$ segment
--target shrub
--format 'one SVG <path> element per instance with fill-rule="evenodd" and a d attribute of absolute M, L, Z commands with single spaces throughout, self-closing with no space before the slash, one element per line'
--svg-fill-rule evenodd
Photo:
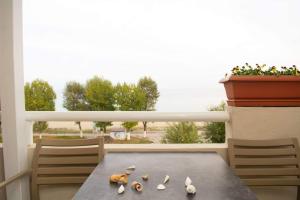
<path fill-rule="evenodd" d="M 166 133 L 161 142 L 164 143 L 199 143 L 200 141 L 200 137 L 199 137 L 197 128 L 194 122 L 181 122 L 179 123 L 174 124 L 170 125 L 166 130 Z"/>
<path fill-rule="evenodd" d="M 225 141 L 225 123 L 223 122 L 210 122 L 212 123 L 207 123 L 204 127 L 204 138 L 208 141 L 212 143 L 224 143 Z M 223 101 L 222 103 L 217 106 L 216 106 L 209 108 L 209 111 L 225 111 L 225 104 Z"/>
<path fill-rule="evenodd" d="M 48 128 L 48 123 L 44 121 L 38 121 L 34 123 L 33 126 L 33 131 L 38 133 L 42 133 L 44 131 Z"/>

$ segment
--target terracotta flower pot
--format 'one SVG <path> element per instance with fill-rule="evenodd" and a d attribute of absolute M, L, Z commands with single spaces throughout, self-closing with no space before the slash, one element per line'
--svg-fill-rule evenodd
<path fill-rule="evenodd" d="M 228 100 L 228 105 L 232 106 L 243 107 L 261 107 L 265 106 L 274 107 L 300 107 L 300 76 L 230 76 L 229 78 L 223 79 L 219 82 L 224 84 Z"/>

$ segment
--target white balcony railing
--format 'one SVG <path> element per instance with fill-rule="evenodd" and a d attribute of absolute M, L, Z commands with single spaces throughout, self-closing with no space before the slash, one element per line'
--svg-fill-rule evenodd
<path fill-rule="evenodd" d="M 215 122 L 226 122 L 230 120 L 229 114 L 224 111 L 196 112 L 172 112 L 140 111 L 70 111 L 66 112 L 46 111 L 26 111 L 25 114 L 26 121 L 155 121 L 159 122 L 168 121 L 192 121 Z M 0 122 L 1 120 L 1 110 L 0 112 Z"/>
<path fill-rule="evenodd" d="M 26 111 L 25 114 L 26 126 L 24 131 L 27 136 L 31 145 L 33 143 L 32 138 L 33 138 L 32 125 L 34 121 L 138 121 L 161 122 L 178 122 L 183 121 L 206 122 L 228 122 L 230 119 L 229 113 L 225 111 L 194 112 L 178 112 L 134 111 L 69 111 L 65 112 L 45 111 Z M 202 145 L 204 144 L 178 144 L 174 145 L 170 144 L 136 144 L 132 145 L 128 144 L 107 144 L 106 149 L 110 151 L 180 151 L 184 150 L 187 151 L 210 150 L 213 148 L 227 148 L 222 144 L 218 145 L 210 144 Z M 0 121 L 1 119 L 1 111 L 0 113 Z"/>
<path fill-rule="evenodd" d="M 33 144 L 33 133 L 32 126 L 34 121 L 139 121 L 162 122 L 198 121 L 199 122 L 228 122 L 230 119 L 228 112 L 222 111 L 198 112 L 171 112 L 127 111 L 69 111 L 65 112 L 45 111 L 26 111 L 25 114 L 26 126 L 24 131 L 29 141 L 28 143 Z M 216 151 L 225 156 L 224 149 L 227 147 L 226 144 L 155 144 L 136 144 L 132 145 L 128 144 L 106 144 L 105 147 L 109 152 L 117 151 L 138 152 L 157 151 L 173 151 L 171 152 L 180 151 Z M 0 121 L 1 119 L 1 111 L 0 113 Z"/>
<path fill-rule="evenodd" d="M 193 121 L 216 122 L 224 122 L 229 121 L 229 113 L 221 111 L 199 112 L 174 112 L 136 111 L 75 111 L 65 112 L 43 111 L 27 111 L 25 117 L 27 121 L 150 121 L 154 122 L 177 121 Z"/>

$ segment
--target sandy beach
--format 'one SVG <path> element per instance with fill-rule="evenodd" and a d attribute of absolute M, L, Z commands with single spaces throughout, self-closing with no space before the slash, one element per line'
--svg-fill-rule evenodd
<path fill-rule="evenodd" d="M 153 142 L 154 143 L 161 143 L 162 138 L 166 132 L 165 131 L 167 127 L 174 123 L 175 122 L 149 122 L 147 125 L 147 138 Z M 52 129 L 59 129 L 63 130 L 56 134 L 62 136 L 66 135 L 71 136 L 75 136 L 79 135 L 79 130 L 78 125 L 73 122 L 48 122 L 49 128 Z M 82 122 L 81 125 L 85 133 L 84 132 L 85 137 L 94 137 L 96 133 L 93 133 L 93 122 Z M 131 133 L 131 136 L 139 137 L 143 137 L 144 132 L 143 131 L 143 126 L 142 122 L 139 122 L 138 124 Z M 107 131 L 108 135 L 110 132 L 117 131 L 124 131 L 124 129 L 122 125 L 122 122 L 113 122 L 113 126 L 108 126 Z M 196 125 L 199 127 L 203 126 L 203 122 L 196 122 Z M 47 133 L 43 133 L 43 135 L 48 135 Z M 67 131 L 62 131 L 67 128 Z M 199 131 L 199 134 L 201 134 L 201 131 Z"/>

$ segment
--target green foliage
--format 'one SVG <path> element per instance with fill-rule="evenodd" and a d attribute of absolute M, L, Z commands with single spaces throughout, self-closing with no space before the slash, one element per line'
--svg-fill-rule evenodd
<path fill-rule="evenodd" d="M 127 132 L 131 132 L 132 131 L 134 127 L 138 125 L 138 122 L 123 122 L 122 125 L 126 130 Z"/>
<path fill-rule="evenodd" d="M 144 92 L 146 98 L 145 99 L 143 110 L 148 111 L 154 111 L 155 109 L 155 105 L 160 95 L 160 94 L 157 87 L 157 83 L 149 77 L 144 77 L 140 79 L 138 83 L 138 87 Z M 143 122 L 144 130 L 145 132 L 147 129 L 147 122 L 145 121 Z"/>
<path fill-rule="evenodd" d="M 142 111 L 145 106 L 146 98 L 145 94 L 142 89 L 133 84 L 128 84 L 124 83 L 122 84 L 118 84 L 115 88 L 115 94 L 114 94 L 116 106 L 117 109 L 123 111 Z M 137 122 L 125 122 L 122 124 L 126 131 L 131 131 L 133 127 L 137 126 Z"/>
<path fill-rule="evenodd" d="M 34 80 L 30 85 L 30 83 L 26 83 L 24 88 L 25 92 L 25 107 L 27 111 L 54 111 L 55 109 L 55 103 L 56 95 L 53 89 L 49 84 L 48 82 L 42 80 L 36 79 L 38 80 Z"/>
<path fill-rule="evenodd" d="M 101 128 L 99 129 L 105 133 L 107 132 L 107 126 L 112 126 L 112 123 L 110 122 L 95 122 L 95 126 Z"/>
<path fill-rule="evenodd" d="M 36 79 L 38 80 L 35 80 L 31 83 L 26 83 L 24 88 L 25 92 L 25 109 L 28 111 L 54 111 L 55 109 L 55 103 L 56 95 L 53 89 L 49 84 L 48 82 L 42 80 Z M 40 132 L 40 133 L 47 129 L 48 125 L 47 122 L 36 122 L 34 125 L 34 131 Z"/>
<path fill-rule="evenodd" d="M 138 83 L 138 87 L 145 93 L 145 101 L 143 110 L 147 111 L 151 111 L 155 110 L 155 105 L 160 95 L 159 91 L 158 90 L 156 82 L 149 77 L 144 77 L 140 79 Z"/>
<path fill-rule="evenodd" d="M 66 85 L 63 95 L 64 99 L 63 103 L 63 107 L 70 111 L 85 111 L 89 110 L 88 103 L 87 105 L 85 94 L 85 90 L 84 86 L 77 82 L 73 81 L 66 83 Z"/>
<path fill-rule="evenodd" d="M 262 65 L 256 64 L 256 67 L 254 68 L 247 63 L 243 66 L 237 66 L 232 69 L 232 75 L 273 75 L 277 76 L 282 75 L 288 75 L 299 76 L 300 74 L 300 72 L 294 64 L 292 67 L 288 67 L 282 66 L 280 70 L 275 66 L 269 67 L 267 68 L 265 64 Z"/>
<path fill-rule="evenodd" d="M 210 107 L 208 110 L 211 111 L 225 111 L 226 104 L 224 104 L 226 103 L 222 101 L 219 105 Z"/>
<path fill-rule="evenodd" d="M 74 81 L 71 81 L 66 84 L 63 95 L 64 96 L 63 107 L 70 111 L 84 111 L 89 110 L 89 107 L 86 101 L 85 92 L 85 87 L 79 83 Z M 82 132 L 81 123 L 79 120 L 78 122 L 74 122 L 78 125 L 80 132 L 80 133 L 82 137 Z"/>
<path fill-rule="evenodd" d="M 97 76 L 96 76 L 91 79 L 87 81 L 85 95 L 87 102 L 89 106 L 92 111 L 113 111 L 115 110 L 114 103 L 114 89 L 112 83 L 109 81 Z M 96 124 L 95 125 L 102 128 L 102 130 L 106 131 L 106 127 L 112 125 L 111 122 L 96 122 Z"/>
<path fill-rule="evenodd" d="M 92 111 L 111 111 L 115 110 L 114 107 L 114 97 L 113 99 L 114 90 L 111 82 L 100 77 L 96 76 L 91 79 L 87 81 L 85 94 L 86 98 L 87 101 Z"/>
<path fill-rule="evenodd" d="M 225 123 L 223 122 L 210 122 L 212 123 L 207 123 L 204 127 L 204 135 L 205 139 L 206 139 L 212 143 L 224 143 L 225 141 Z M 226 103 L 222 102 L 217 106 L 216 106 L 209 108 L 209 111 L 225 111 L 225 104 Z"/>
<path fill-rule="evenodd" d="M 48 128 L 48 123 L 43 121 L 37 121 L 39 122 L 35 122 L 33 125 L 33 128 L 34 132 L 42 133 L 42 132 Z"/>
<path fill-rule="evenodd" d="M 166 129 L 166 133 L 161 142 L 164 143 L 198 143 L 200 142 L 200 138 L 198 134 L 197 126 L 192 122 L 182 122 L 174 124 L 173 124 Z"/>
<path fill-rule="evenodd" d="M 133 84 L 128 84 L 125 83 L 121 84 L 117 84 L 114 95 L 116 108 L 119 110 L 124 111 L 141 111 L 145 107 L 146 97 L 142 89 Z"/>

